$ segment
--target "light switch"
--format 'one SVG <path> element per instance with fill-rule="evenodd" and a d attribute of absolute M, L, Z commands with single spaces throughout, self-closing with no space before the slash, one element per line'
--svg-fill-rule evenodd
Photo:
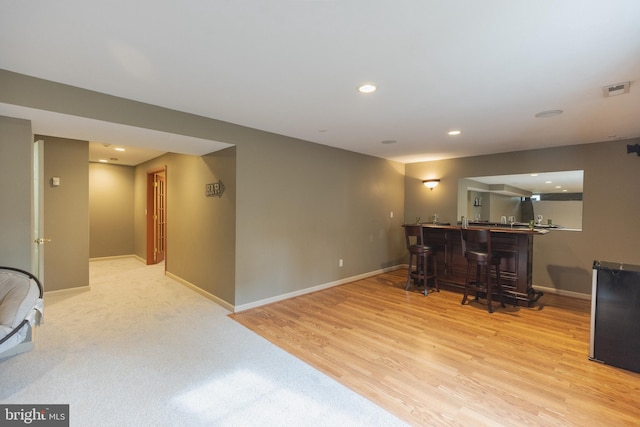
<path fill-rule="evenodd" d="M 60 186 L 60 177 L 52 177 L 52 186 L 56 187 L 59 186 Z"/>

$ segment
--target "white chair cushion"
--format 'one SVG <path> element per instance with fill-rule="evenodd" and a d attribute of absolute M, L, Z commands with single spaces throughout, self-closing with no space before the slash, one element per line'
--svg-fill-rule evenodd
<path fill-rule="evenodd" d="M 39 299 L 39 290 L 35 281 L 18 272 L 6 271 L 0 271 L 0 324 L 8 327 L 12 329 L 19 325 L 27 316 L 37 303 Z M 1 338 L 7 334 L 1 334 Z"/>

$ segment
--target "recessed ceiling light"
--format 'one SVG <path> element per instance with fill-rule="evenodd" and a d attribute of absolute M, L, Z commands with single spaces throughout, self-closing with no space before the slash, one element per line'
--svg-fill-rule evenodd
<path fill-rule="evenodd" d="M 535 115 L 536 118 L 547 118 L 557 116 L 562 114 L 564 110 L 546 110 L 548 111 L 543 111 L 536 114 Z"/>
<path fill-rule="evenodd" d="M 529 175 L 532 177 L 536 177 L 539 175 L 537 173 L 533 173 Z"/>
<path fill-rule="evenodd" d="M 452 136 L 456 136 L 461 134 L 463 132 L 459 130 L 452 130 L 448 132 L 448 135 Z"/>
<path fill-rule="evenodd" d="M 124 152 L 125 150 L 125 148 L 119 147 L 115 148 L 116 151 Z"/>
<path fill-rule="evenodd" d="M 360 86 L 356 89 L 361 93 L 371 93 L 375 91 L 376 91 L 377 87 L 375 85 L 367 83 Z"/>

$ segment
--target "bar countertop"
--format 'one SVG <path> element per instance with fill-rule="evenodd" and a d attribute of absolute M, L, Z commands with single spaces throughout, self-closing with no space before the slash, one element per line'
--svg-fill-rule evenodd
<path fill-rule="evenodd" d="M 549 232 L 549 228 L 535 228 L 531 230 L 528 225 L 514 225 L 514 226 L 491 223 L 484 224 L 480 223 L 471 223 L 467 229 L 484 229 L 489 228 L 491 232 L 520 234 L 539 235 L 543 235 Z M 453 225 L 446 223 L 421 223 L 420 225 L 427 228 L 451 229 L 452 230 L 461 229 L 461 224 Z"/>

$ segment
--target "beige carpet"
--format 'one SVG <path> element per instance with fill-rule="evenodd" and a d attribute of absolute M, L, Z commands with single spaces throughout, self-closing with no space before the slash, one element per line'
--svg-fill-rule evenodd
<path fill-rule="evenodd" d="M 92 261 L 90 265 L 91 292 L 45 295 L 45 323 L 36 330 L 35 351 L 0 360 L 0 404 L 70 404 L 71 426 L 333 426 L 384 426 L 403 425 L 398 419 L 228 318 L 225 309 L 163 275 L 163 265 L 147 266 L 132 257 L 114 260 Z"/>

